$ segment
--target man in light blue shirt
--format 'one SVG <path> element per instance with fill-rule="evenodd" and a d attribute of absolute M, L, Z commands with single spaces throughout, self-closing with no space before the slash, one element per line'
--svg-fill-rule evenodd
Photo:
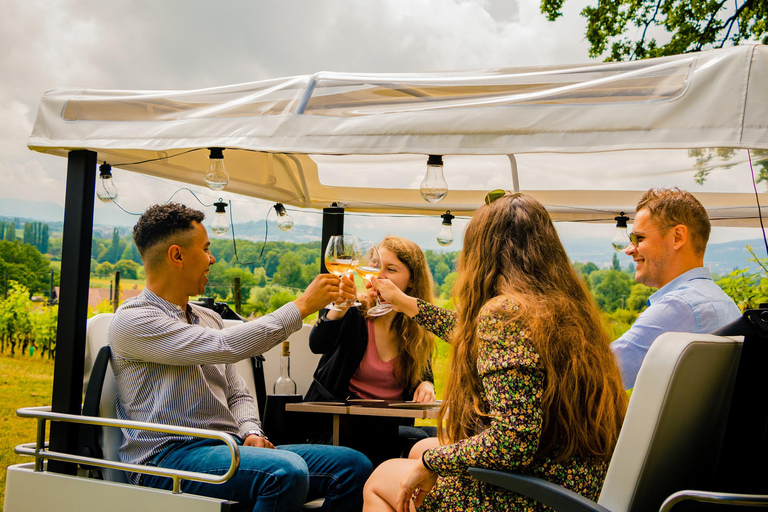
<path fill-rule="evenodd" d="M 711 228 L 706 211 L 699 201 L 689 192 L 675 189 L 652 189 L 645 193 L 637 205 L 630 246 L 624 252 L 633 257 L 636 267 L 635 281 L 660 289 L 648 299 L 648 307 L 637 319 L 630 330 L 610 345 L 620 367 L 625 388 L 632 389 L 644 358 L 654 340 L 663 332 L 680 332 L 709 333 L 737 319 L 741 314 L 739 308 L 712 280 L 709 270 L 703 267 L 703 259 Z"/>

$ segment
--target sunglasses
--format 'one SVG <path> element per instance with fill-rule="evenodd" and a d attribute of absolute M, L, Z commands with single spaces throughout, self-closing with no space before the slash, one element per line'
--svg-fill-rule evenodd
<path fill-rule="evenodd" d="M 486 205 L 489 205 L 501 197 L 505 196 L 509 192 L 501 189 L 497 189 L 490 192 L 486 195 L 484 200 Z"/>
<path fill-rule="evenodd" d="M 671 225 L 660 227 L 638 232 L 639 233 L 632 232 L 628 234 L 631 244 L 636 247 L 638 247 L 641 240 L 645 238 L 643 235 L 649 232 L 671 228 L 677 225 Z"/>

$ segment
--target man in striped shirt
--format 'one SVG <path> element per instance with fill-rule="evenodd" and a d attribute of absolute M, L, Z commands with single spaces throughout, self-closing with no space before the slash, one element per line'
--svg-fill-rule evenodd
<path fill-rule="evenodd" d="M 360 453 L 347 448 L 319 445 L 288 445 L 275 449 L 261 430 L 253 400 L 233 366 L 236 361 L 265 352 L 301 328 L 303 318 L 339 298 L 339 278 L 330 274 L 319 275 L 299 298 L 264 317 L 225 329 L 217 313 L 189 303 L 189 297 L 204 294 L 210 265 L 215 262 L 203 222 L 204 213 L 173 203 L 149 207 L 134 228 L 133 236 L 145 267 L 146 287 L 138 297 L 128 300 L 116 311 L 108 333 L 117 388 L 117 410 L 118 418 L 217 430 L 235 435 L 242 443 L 240 469 L 228 482 L 218 485 L 184 481 L 182 491 L 237 501 L 247 510 L 299 510 L 305 501 L 325 497 L 324 510 L 359 510 L 362 505 L 362 488 L 372 469 L 369 460 Z M 230 465 L 229 449 L 220 442 L 123 428 L 124 442 L 120 449 L 121 461 L 223 475 Z M 171 479 L 131 473 L 130 479 L 134 484 L 171 489 Z"/>

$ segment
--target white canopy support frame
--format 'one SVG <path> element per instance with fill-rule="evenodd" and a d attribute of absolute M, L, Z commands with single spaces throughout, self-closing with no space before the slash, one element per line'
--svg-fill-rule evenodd
<path fill-rule="evenodd" d="M 749 155 L 756 172 L 768 169 L 768 46 L 744 46 L 640 61 L 417 74 L 352 74 L 328 72 L 207 89 L 186 91 L 143 91 L 55 89 L 43 95 L 29 145 L 32 150 L 63 156 L 73 149 L 90 149 L 114 167 L 199 185 L 208 167 L 208 147 L 222 147 L 230 181 L 226 191 L 305 208 L 320 208 L 344 202 L 348 211 L 436 215 L 448 210 L 457 215 L 471 215 L 489 190 L 500 188 L 530 193 L 544 203 L 555 220 L 610 221 L 620 211 L 632 212 L 642 192 L 653 186 L 679 186 L 692 192 L 702 201 L 716 225 L 758 226 Z M 432 205 L 421 198 L 418 187 L 429 154 L 443 155 L 449 192 L 444 201 Z"/>

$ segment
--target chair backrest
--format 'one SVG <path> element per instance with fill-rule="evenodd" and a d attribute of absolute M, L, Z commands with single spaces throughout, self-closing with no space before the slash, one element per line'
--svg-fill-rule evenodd
<path fill-rule="evenodd" d="M 598 503 L 614 512 L 628 512 L 657 510 L 668 495 L 680 490 L 701 487 L 709 482 L 715 469 L 723 437 L 742 345 L 742 340 L 700 334 L 680 333 L 666 333 L 655 340 L 646 356 L 637 378 L 625 419 Z"/>
<path fill-rule="evenodd" d="M 312 325 L 304 324 L 301 330 L 294 333 L 289 337 L 291 358 L 291 377 L 296 381 L 298 394 L 305 395 L 313 380 L 313 376 L 321 357 L 317 354 L 313 354 L 309 348 L 308 340 Z M 263 354 L 265 359 L 264 366 L 264 380 L 267 394 L 271 394 L 273 385 L 279 375 L 280 367 L 281 345 L 279 344 Z M 236 368 L 239 374 L 243 377 L 252 396 L 256 396 L 252 362 L 248 359 L 236 363 Z M 224 320 L 225 327 L 235 325 L 240 322 L 235 320 Z"/>
<path fill-rule="evenodd" d="M 89 381 L 94 363 L 101 348 L 107 346 L 107 333 L 113 314 L 109 313 L 103 313 L 90 318 L 87 323 L 86 336 L 85 381 Z M 99 417 L 116 418 L 115 402 L 116 398 L 116 387 L 110 362 L 104 374 L 98 411 Z M 99 428 L 99 441 L 104 459 L 114 461 L 119 461 L 118 451 L 123 441 L 122 431 L 117 428 Z M 128 482 L 127 477 L 124 471 L 103 469 L 102 473 L 104 480 L 119 482 Z"/>

